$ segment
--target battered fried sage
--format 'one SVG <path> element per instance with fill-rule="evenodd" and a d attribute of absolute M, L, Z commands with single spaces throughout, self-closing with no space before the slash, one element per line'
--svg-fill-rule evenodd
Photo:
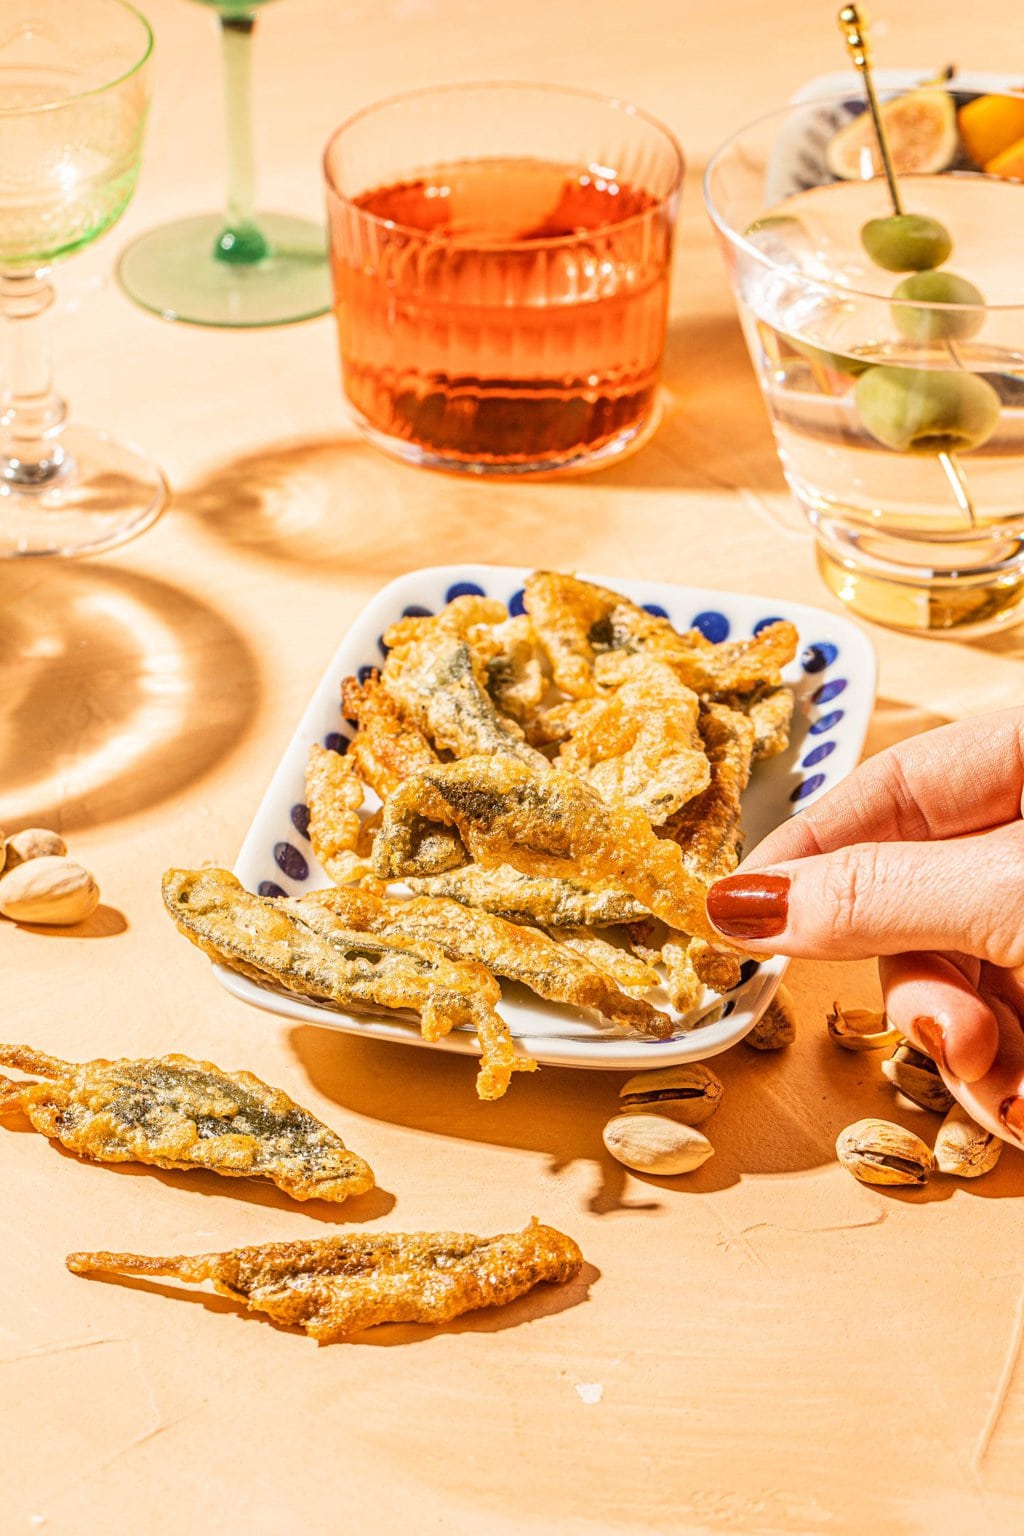
<path fill-rule="evenodd" d="M 154 1059 L 100 1059 L 80 1064 L 64 1062 L 26 1046 L 0 1045 L 0 1065 L 39 1075 L 48 1081 L 24 1084 L 0 1077 L 0 1115 L 22 1111 L 36 1129 L 82 1157 L 101 1162 L 136 1162 L 173 1170 L 205 1169 L 225 1176 L 266 1178 L 298 1201 L 315 1198 L 338 1202 L 373 1188 L 374 1175 L 365 1161 L 347 1149 L 339 1136 L 283 1093 L 247 1072 L 228 1073 L 212 1064 L 176 1054 Z"/>
<path fill-rule="evenodd" d="M 365 878 L 371 871 L 363 824 L 358 813 L 364 800 L 363 787 L 351 759 L 314 743 L 310 750 L 305 773 L 305 794 L 309 812 L 308 832 L 313 851 L 327 875 L 339 885 Z"/>
<path fill-rule="evenodd" d="M 284 898 L 263 898 L 245 891 L 235 876 L 225 870 L 169 870 L 162 879 L 163 902 L 180 930 L 208 956 L 260 982 L 269 982 L 294 993 L 346 1009 L 369 1011 L 409 1010 L 420 1015 L 423 1038 L 435 1041 L 459 1026 L 476 1030 L 482 1057 L 476 1090 L 485 1100 L 502 1096 L 514 1070 L 533 1070 L 537 1064 L 527 1057 L 516 1057 L 507 1026 L 494 1009 L 501 993 L 497 982 L 481 965 L 450 961 L 437 945 L 396 937 L 383 938 L 349 929 L 324 908 Z"/>
<path fill-rule="evenodd" d="M 642 904 L 626 892 L 609 890 L 593 891 L 573 880 L 523 874 L 504 863 L 490 869 L 478 864 L 468 864 L 438 875 L 410 879 L 409 883 L 415 891 L 430 895 L 449 896 L 466 906 L 495 913 L 515 922 L 533 922 L 545 927 L 603 927 L 641 920 L 648 915 Z"/>
<path fill-rule="evenodd" d="M 382 684 L 378 672 L 373 672 L 362 685 L 355 677 L 344 678 L 342 684 L 342 710 L 346 718 L 357 722 L 357 731 L 348 748 L 346 757 L 360 778 L 383 799 L 399 783 L 410 774 L 437 761 L 437 755 L 422 731 L 403 717 L 390 693 Z"/>
<path fill-rule="evenodd" d="M 679 844 L 655 835 L 645 814 L 635 807 L 604 803 L 594 790 L 573 775 L 552 769 L 541 775 L 512 757 L 477 755 L 420 772 L 406 780 L 388 798 L 373 854 L 374 873 L 385 880 L 423 873 L 416 860 L 415 835 L 424 824 L 456 827 L 469 853 L 483 865 L 510 864 L 524 873 L 576 879 L 585 886 L 627 892 L 672 926 L 715 941 L 716 935 L 706 916 L 704 902 L 707 882 L 687 868 Z"/>
<path fill-rule="evenodd" d="M 168 1277 L 195 1284 L 210 1282 L 217 1292 L 240 1302 L 250 1311 L 263 1312 L 281 1326 L 299 1326 L 320 1343 L 332 1343 L 370 1327 L 386 1323 L 444 1323 L 470 1310 L 512 1302 L 541 1282 L 563 1283 L 578 1277 L 583 1257 L 573 1239 L 534 1220 L 524 1231 L 487 1238 L 453 1232 L 356 1235 L 269 1244 L 193 1256 L 153 1257 L 129 1253 L 71 1253 L 65 1261 L 72 1273 Z"/>
<path fill-rule="evenodd" d="M 495 974 L 518 982 L 545 999 L 583 1008 L 593 1008 L 620 1027 L 649 1037 L 664 1038 L 672 1032 L 673 1021 L 646 1001 L 622 993 L 615 980 L 584 955 L 558 943 L 538 929 L 516 925 L 489 913 L 470 910 L 450 898 L 422 896 L 408 900 L 381 898 L 363 890 L 331 889 L 310 893 L 300 904 L 324 906 L 350 930 L 424 941 L 438 945 L 450 959 L 475 961 Z M 657 984 L 658 978 L 652 974 L 645 984 Z M 625 955 L 624 960 L 637 964 L 633 957 Z"/>

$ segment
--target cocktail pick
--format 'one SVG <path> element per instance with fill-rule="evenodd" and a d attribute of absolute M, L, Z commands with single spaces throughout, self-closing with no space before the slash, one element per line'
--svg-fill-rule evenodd
<path fill-rule="evenodd" d="M 838 14 L 838 21 L 850 59 L 863 82 L 868 109 L 872 119 L 885 178 L 894 215 L 902 215 L 904 211 L 894 168 L 887 134 L 881 114 L 872 76 L 866 16 L 856 4 L 843 5 Z M 954 454 L 941 450 L 937 456 L 959 509 L 973 527 L 977 520 L 966 478 Z M 963 366 L 951 342 L 945 342 L 953 362 L 959 367 Z"/>

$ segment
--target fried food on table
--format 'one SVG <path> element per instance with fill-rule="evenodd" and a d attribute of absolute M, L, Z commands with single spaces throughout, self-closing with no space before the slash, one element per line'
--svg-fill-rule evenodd
<path fill-rule="evenodd" d="M 547 928 L 576 927 L 603 927 L 640 920 L 648 915 L 642 904 L 626 892 L 607 890 L 593 891 L 573 880 L 523 874 L 508 865 L 486 868 L 479 864 L 469 864 L 437 875 L 411 878 L 409 882 L 414 891 L 430 895 L 449 896 L 467 906 L 495 913 L 518 923 L 533 923 Z"/>
<path fill-rule="evenodd" d="M 225 1176 L 266 1178 L 295 1199 L 340 1201 L 373 1188 L 374 1176 L 366 1161 L 347 1149 L 339 1136 L 279 1089 L 272 1088 L 248 1072 L 226 1072 L 212 1064 L 176 1054 L 153 1059 L 100 1059 L 79 1064 L 64 1062 L 26 1046 L 0 1045 L 0 1065 L 39 1075 L 46 1081 L 23 1083 L 0 1077 L 0 1114 L 25 1113 L 34 1128 L 80 1156 L 100 1162 L 134 1162 L 175 1170 L 205 1169 Z"/>
<path fill-rule="evenodd" d="M 373 865 L 376 876 L 389 880 L 422 873 L 415 859 L 415 833 L 424 824 L 455 827 L 471 856 L 486 867 L 508 863 L 523 873 L 573 878 L 590 887 L 625 891 L 673 927 L 714 940 L 716 936 L 704 910 L 706 884 L 686 867 L 678 842 L 656 836 L 642 810 L 616 802 L 610 805 L 576 776 L 554 769 L 538 775 L 528 765 L 511 757 L 478 755 L 424 770 L 403 782 L 386 801 L 381 826 L 374 843 Z"/>
<path fill-rule="evenodd" d="M 355 677 L 346 677 L 342 683 L 342 709 L 345 717 L 356 722 L 357 730 L 345 755 L 359 777 L 383 799 L 399 783 L 410 774 L 437 761 L 438 757 L 427 738 L 419 728 L 404 718 L 396 702 L 381 682 L 379 673 L 374 670 L 362 685 Z"/>
<path fill-rule="evenodd" d="M 485 1099 L 503 1095 L 513 1070 L 534 1070 L 531 1058 L 515 1056 L 507 1025 L 494 1010 L 501 993 L 496 980 L 479 964 L 450 961 L 438 945 L 396 937 L 383 938 L 349 929 L 324 908 L 284 898 L 265 898 L 247 892 L 232 873 L 219 869 L 171 870 L 162 877 L 163 902 L 181 932 L 208 956 L 253 979 L 281 987 L 296 994 L 358 1011 L 407 1010 L 419 1015 L 424 1039 L 437 1040 L 457 1027 L 475 1030 L 482 1052 L 476 1091 Z"/>
<path fill-rule="evenodd" d="M 363 804 L 364 788 L 351 760 L 315 743 L 310 750 L 305 773 L 305 793 L 309 814 L 308 834 L 314 853 L 327 875 L 339 885 L 362 879 L 371 874 L 363 822 L 358 813 Z"/>
<path fill-rule="evenodd" d="M 713 703 L 702 710 L 699 725 L 709 766 L 710 780 L 707 788 L 665 823 L 663 832 L 680 846 L 685 866 L 708 885 L 737 868 L 742 848 L 742 795 L 749 780 L 755 736 L 755 725 L 745 714 Z"/>
<path fill-rule="evenodd" d="M 129 1253 L 71 1253 L 65 1261 L 72 1273 L 168 1277 L 195 1284 L 212 1283 L 213 1289 L 284 1326 L 299 1326 L 320 1343 L 332 1343 L 370 1327 L 386 1323 L 445 1323 L 470 1310 L 510 1303 L 540 1283 L 564 1283 L 578 1277 L 583 1257 L 573 1239 L 534 1220 L 524 1231 L 485 1238 L 459 1233 L 360 1234 L 262 1245 L 192 1256 L 154 1257 Z"/>
<path fill-rule="evenodd" d="M 324 906 L 351 930 L 425 941 L 439 946 L 449 958 L 479 962 L 493 974 L 518 982 L 545 999 L 596 1011 L 626 1030 L 661 1039 L 672 1033 L 673 1021 L 646 1001 L 625 994 L 610 975 L 582 953 L 562 945 L 536 928 L 519 926 L 491 913 L 474 911 L 449 898 L 421 896 L 408 900 L 383 898 L 361 890 L 333 888 L 308 894 L 300 904 Z M 657 975 L 648 971 L 640 985 L 657 985 Z M 626 953 L 622 961 L 639 964 Z M 604 951 L 613 947 L 601 941 Z"/>

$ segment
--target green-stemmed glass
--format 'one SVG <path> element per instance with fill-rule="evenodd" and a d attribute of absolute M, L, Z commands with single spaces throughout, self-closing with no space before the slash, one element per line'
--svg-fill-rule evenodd
<path fill-rule="evenodd" d="M 48 274 L 53 261 L 84 247 L 113 225 L 129 202 L 137 179 L 149 97 L 148 78 L 153 36 L 145 19 L 123 0 L 0 0 L 0 309 L 7 346 L 6 371 L 0 403 L 0 557 L 88 554 L 115 546 L 150 524 L 164 507 L 167 490 L 162 474 L 144 457 L 95 430 L 64 426 L 66 406 L 52 385 L 45 315 L 55 296 Z"/>
<path fill-rule="evenodd" d="M 228 172 L 227 204 L 224 214 L 202 215 L 156 228 L 130 245 L 121 256 L 118 273 L 123 288 L 138 304 L 168 319 L 218 327 L 250 327 L 283 324 L 319 316 L 331 307 L 325 233 L 319 224 L 289 215 L 256 211 L 251 99 L 251 50 L 257 8 L 270 0 L 198 0 L 218 11 L 222 42 L 227 124 Z"/>

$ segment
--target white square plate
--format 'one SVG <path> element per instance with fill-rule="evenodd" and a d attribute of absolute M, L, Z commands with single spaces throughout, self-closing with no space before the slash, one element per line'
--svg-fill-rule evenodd
<path fill-rule="evenodd" d="M 786 753 L 756 766 L 744 799 L 744 821 L 748 848 L 839 781 L 857 764 L 873 706 L 876 671 L 873 651 L 865 635 L 845 617 L 793 602 L 597 575 L 593 579 L 667 615 L 680 630 L 696 625 L 713 641 L 747 636 L 775 617 L 790 619 L 800 632 L 801 652 L 784 674 L 797 699 L 791 743 Z M 304 801 L 304 770 L 311 742 L 342 750 L 352 728 L 340 717 L 340 679 L 383 664 L 382 633 L 405 613 L 435 612 L 459 593 L 472 591 L 503 600 L 513 612 L 520 611 L 522 587 L 530 568 L 454 565 L 412 571 L 389 584 L 368 604 L 337 650 L 285 751 L 241 849 L 234 871 L 248 889 L 268 895 L 298 895 L 330 883 L 314 858 L 306 834 L 308 814 Z M 775 992 L 787 962 L 778 958 L 745 962 L 742 983 L 722 1000 L 710 993 L 670 1040 L 650 1041 L 627 1036 L 586 1011 L 548 1003 L 507 982 L 502 983 L 502 1010 L 520 1049 L 542 1063 L 630 1071 L 706 1058 L 725 1050 L 749 1032 Z M 285 1017 L 381 1039 L 423 1044 L 415 1021 L 395 1016 L 351 1015 L 251 981 L 225 967 L 216 966 L 219 981 L 235 996 Z M 430 1048 L 476 1054 L 476 1039 L 468 1030 L 428 1044 Z M 698 1022 L 711 1009 L 711 1020 Z"/>

